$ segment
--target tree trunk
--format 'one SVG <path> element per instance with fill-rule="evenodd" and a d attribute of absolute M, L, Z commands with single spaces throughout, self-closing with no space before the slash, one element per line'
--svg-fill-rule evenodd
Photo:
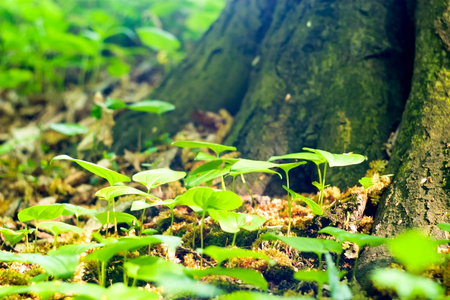
<path fill-rule="evenodd" d="M 437 223 L 450 221 L 446 214 L 450 208 L 450 63 L 448 50 L 450 46 L 450 5 L 446 0 L 438 1 L 417 1 L 415 12 L 415 30 L 416 38 L 414 67 L 411 92 L 402 119 L 393 154 L 389 163 L 389 171 L 395 174 L 393 183 L 380 202 L 375 220 L 373 233 L 380 236 L 393 237 L 407 228 L 419 227 L 439 239 L 445 239 L 444 232 L 436 227 Z M 368 277 L 369 271 L 376 267 L 385 266 L 392 260 L 384 247 L 369 248 L 361 258 L 357 277 L 365 286 L 369 286 Z"/>
<path fill-rule="evenodd" d="M 154 98 L 171 101 L 178 107 L 174 112 L 164 116 L 167 129 L 173 133 L 189 120 L 191 113 L 198 110 L 216 111 L 220 108 L 225 108 L 233 114 L 238 112 L 235 124 L 226 143 L 236 145 L 244 157 L 266 160 L 271 156 L 301 151 L 302 147 L 312 147 L 340 153 L 352 151 L 364 154 L 371 160 L 385 158 L 382 146 L 399 122 L 409 87 L 411 68 L 410 58 L 411 32 L 404 0 L 368 1 L 332 1 L 328 0 L 286 1 L 255 0 L 251 1 L 235 1 L 230 2 L 218 20 L 199 43 L 194 52 L 169 76 L 155 93 Z M 116 139 L 120 136 L 116 148 L 128 148 L 136 143 L 138 132 L 146 139 L 151 131 L 152 117 L 130 112 L 117 121 Z M 367 165 L 354 167 L 342 177 L 342 172 L 329 173 L 329 183 L 336 185 L 353 185 L 364 173 Z M 303 171 L 295 173 L 293 185 L 299 190 L 311 189 L 311 181 L 316 180 L 315 170 Z"/>

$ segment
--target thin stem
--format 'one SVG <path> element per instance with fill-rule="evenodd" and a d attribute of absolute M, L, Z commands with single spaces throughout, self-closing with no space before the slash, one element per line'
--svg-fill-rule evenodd
<path fill-rule="evenodd" d="M 144 208 L 141 216 L 141 228 L 139 236 L 142 236 L 143 227 L 145 214 L 146 210 L 146 208 Z"/>
<path fill-rule="evenodd" d="M 29 246 L 28 231 L 28 227 L 26 223 L 25 225 L 25 229 L 26 235 L 25 233 L 26 247 L 26 251 L 29 252 Z"/>
<path fill-rule="evenodd" d="M 118 235 L 117 222 L 116 212 L 115 207 L 115 203 L 114 199 L 112 199 L 112 203 L 114 215 L 114 223 L 115 233 L 116 237 Z"/>
<path fill-rule="evenodd" d="M 226 190 L 226 188 L 223 175 L 221 175 L 221 180 L 222 190 Z"/>
<path fill-rule="evenodd" d="M 256 207 L 256 200 L 254 199 L 252 194 L 247 184 L 243 175 L 244 174 L 240 174 L 242 181 L 246 189 L 252 200 L 253 206 Z"/>
<path fill-rule="evenodd" d="M 53 250 L 56 250 L 57 246 L 57 239 L 58 235 L 55 235 L 54 238 L 53 246 Z"/>
<path fill-rule="evenodd" d="M 234 234 L 231 247 L 234 247 L 235 245 L 235 243 L 237 235 L 238 232 L 234 233 Z"/>
<path fill-rule="evenodd" d="M 290 236 L 291 223 L 292 217 L 292 199 L 291 199 L 289 191 L 287 192 L 288 210 L 288 227 L 287 236 Z M 285 171 L 286 175 L 286 186 L 289 190 L 289 178 L 288 171 Z"/>
<path fill-rule="evenodd" d="M 103 262 L 101 264 L 101 268 L 100 285 L 103 287 L 105 287 L 106 275 L 106 264 L 107 263 Z"/>
<path fill-rule="evenodd" d="M 351 277 L 350 282 L 352 282 L 355 278 L 356 273 L 356 269 L 359 258 L 360 250 L 358 250 L 357 257 L 356 257 L 354 262 L 352 274 L 352 279 Z"/>
<path fill-rule="evenodd" d="M 76 214 L 76 226 L 79 227 L 79 216 L 80 215 Z"/>
<path fill-rule="evenodd" d="M 339 254 L 341 253 L 337 254 L 336 265 L 339 269 L 340 257 L 341 259 L 341 254 Z"/>
<path fill-rule="evenodd" d="M 36 225 L 35 234 L 34 247 L 34 251 L 36 254 L 37 250 L 37 242 L 38 226 L 38 222 L 36 219 Z"/>
<path fill-rule="evenodd" d="M 319 268 L 318 266 L 319 271 L 322 271 L 322 254 L 318 254 L 318 258 Z"/>
<path fill-rule="evenodd" d="M 232 192 L 235 192 L 235 182 L 236 176 L 233 176 L 232 185 Z"/>
<path fill-rule="evenodd" d="M 320 192 L 319 199 L 318 204 L 319 202 L 320 207 L 322 207 L 322 200 L 321 200 L 323 196 L 323 184 L 322 177 L 321 173 L 320 166 L 319 164 L 316 165 L 317 167 L 319 179 L 319 187 L 320 185 L 319 192 Z"/>
<path fill-rule="evenodd" d="M 134 279 L 133 277 L 132 287 L 136 287 L 137 283 L 137 277 L 135 277 Z"/>
<path fill-rule="evenodd" d="M 108 235 L 109 225 L 109 215 L 110 205 L 110 201 L 108 201 L 107 210 L 107 221 L 106 228 L 105 237 L 109 236 Z"/>
<path fill-rule="evenodd" d="M 323 176 L 322 187 L 321 202 L 321 206 L 323 206 L 323 202 L 324 192 L 323 192 L 325 188 L 326 173 L 327 169 L 327 163 L 325 163 L 324 168 Z"/>
<path fill-rule="evenodd" d="M 173 235 L 173 231 L 174 215 L 174 211 L 175 210 L 171 209 L 171 220 L 170 231 L 170 235 Z"/>
<path fill-rule="evenodd" d="M 204 211 L 203 210 L 200 230 L 201 240 L 201 248 L 203 251 L 203 230 L 204 220 L 206 212 Z M 200 267 L 202 270 L 203 266 L 203 253 L 201 253 L 201 262 Z"/>
<path fill-rule="evenodd" d="M 197 214 L 194 210 L 195 220 L 194 219 L 193 233 L 193 237 L 192 246 L 195 251 L 195 247 L 196 231 L 197 215 Z"/>

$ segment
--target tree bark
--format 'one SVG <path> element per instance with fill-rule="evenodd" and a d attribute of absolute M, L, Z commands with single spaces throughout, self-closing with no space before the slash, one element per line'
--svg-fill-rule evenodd
<path fill-rule="evenodd" d="M 389 163 L 388 171 L 395 174 L 393 183 L 380 202 L 375 220 L 373 234 L 391 238 L 407 228 L 419 227 L 439 239 L 445 239 L 444 232 L 436 227 L 436 223 L 450 221 L 446 214 L 450 208 L 450 78 L 450 61 L 448 55 L 450 31 L 447 26 L 450 22 L 450 3 L 443 1 L 417 1 L 415 12 L 415 58 L 411 92 L 402 119 L 393 154 Z M 366 249 L 360 260 L 357 279 L 365 286 L 369 286 L 368 277 L 369 272 L 376 267 L 385 266 L 392 260 L 384 247 Z"/>
<path fill-rule="evenodd" d="M 227 109 L 232 115 L 236 113 L 247 90 L 248 82 L 250 77 L 251 65 L 260 42 L 264 36 L 270 21 L 275 1 L 267 0 L 252 0 L 246 1 L 234 0 L 228 2 L 221 15 L 199 42 L 196 47 L 176 69 L 166 78 L 158 89 L 151 95 L 151 99 L 161 99 L 172 103 L 177 107 L 174 111 L 163 115 L 165 128 L 158 130 L 158 134 L 164 129 L 173 134 L 181 129 L 183 125 L 191 121 L 191 114 L 198 110 L 215 112 L 222 108 Z M 151 129 L 160 125 L 154 117 L 145 113 L 133 112 L 127 112 L 118 119 L 114 128 L 115 150 L 120 151 L 124 149 L 136 149 L 137 141 L 147 139 L 155 136 Z"/>

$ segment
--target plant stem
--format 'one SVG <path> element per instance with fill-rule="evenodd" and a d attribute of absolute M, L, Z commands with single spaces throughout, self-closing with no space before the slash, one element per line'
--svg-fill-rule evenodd
<path fill-rule="evenodd" d="M 221 176 L 221 180 L 222 190 L 224 190 L 225 192 L 226 188 L 223 175 Z"/>
<path fill-rule="evenodd" d="M 57 239 L 58 235 L 55 235 L 54 238 L 53 246 L 53 250 L 56 250 L 57 246 L 56 248 L 57 244 Z"/>
<path fill-rule="evenodd" d="M 360 251 L 361 250 L 358 250 L 357 257 L 355 259 L 353 267 L 352 276 L 350 280 L 351 283 L 355 278 L 356 273 L 356 269 L 359 257 Z"/>
<path fill-rule="evenodd" d="M 235 245 L 235 243 L 237 235 L 238 232 L 234 233 L 234 234 L 231 247 L 234 247 Z"/>
<path fill-rule="evenodd" d="M 327 167 L 327 163 L 325 163 L 324 166 L 323 178 L 322 182 L 322 186 L 321 201 L 321 208 L 323 205 L 323 201 L 324 193 L 325 185 L 326 175 Z"/>
<path fill-rule="evenodd" d="M 287 234 L 288 238 L 290 236 L 291 222 L 292 216 L 291 218 L 292 212 L 292 200 L 294 199 L 291 199 L 289 191 L 287 192 L 288 210 L 288 229 Z M 288 171 L 285 171 L 286 175 L 286 186 L 289 190 L 289 178 Z"/>
<path fill-rule="evenodd" d="M 137 277 L 133 278 L 132 287 L 136 287 L 137 283 L 137 278 L 135 278 Z"/>
<path fill-rule="evenodd" d="M 318 204 L 319 204 L 321 208 L 322 206 L 321 201 L 323 194 L 323 184 L 322 177 L 321 173 L 320 166 L 319 164 L 316 165 L 317 167 L 319 179 L 319 187 L 320 185 L 319 192 L 320 192 Z"/>
<path fill-rule="evenodd" d="M 29 249 L 29 245 L 28 232 L 28 227 L 25 223 L 25 229 L 26 235 L 25 233 L 26 246 L 26 250 L 28 253 Z"/>
<path fill-rule="evenodd" d="M 106 228 L 105 237 L 109 236 L 108 235 L 109 223 L 109 215 L 110 205 L 110 201 L 108 201 L 107 210 L 107 221 Z"/>
<path fill-rule="evenodd" d="M 112 203 L 114 216 L 114 223 L 115 233 L 116 237 L 118 235 L 117 222 L 116 212 L 115 207 L 115 203 L 114 199 L 112 199 Z"/>
<path fill-rule="evenodd" d="M 106 275 L 106 264 L 105 262 L 101 262 L 101 268 L 100 285 L 103 287 L 105 287 Z"/>
<path fill-rule="evenodd" d="M 139 235 L 140 236 L 142 236 L 143 226 L 144 219 L 146 210 L 146 208 L 144 208 L 141 216 L 141 229 Z"/>
<path fill-rule="evenodd" d="M 34 247 L 34 251 L 36 254 L 37 250 L 37 242 L 38 226 L 38 222 L 36 219 L 36 225 L 35 234 Z"/>
<path fill-rule="evenodd" d="M 76 226 L 79 227 L 79 216 L 80 215 L 76 214 Z"/>
<path fill-rule="evenodd" d="M 174 211 L 175 210 L 171 209 L 171 218 L 170 233 L 171 237 L 173 235 L 173 231 L 174 215 Z"/>
<path fill-rule="evenodd" d="M 200 227 L 201 243 L 201 248 L 203 251 L 203 230 L 204 220 L 206 213 L 204 210 L 202 213 L 202 218 Z M 200 267 L 202 270 L 203 266 L 203 253 L 201 253 L 201 262 Z"/>
<path fill-rule="evenodd" d="M 242 181 L 246 189 L 252 200 L 253 206 L 256 207 L 256 200 L 254 199 L 252 194 L 247 184 L 243 175 L 244 174 L 240 174 Z"/>
<path fill-rule="evenodd" d="M 197 215 L 198 214 L 194 211 L 195 218 L 194 222 L 193 231 L 193 237 L 192 246 L 195 251 L 195 245 L 196 231 Z"/>

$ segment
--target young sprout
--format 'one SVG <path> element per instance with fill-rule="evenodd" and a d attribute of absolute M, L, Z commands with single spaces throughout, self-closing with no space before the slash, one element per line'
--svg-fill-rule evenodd
<path fill-rule="evenodd" d="M 73 232 L 79 234 L 83 233 L 85 231 L 84 230 L 76 226 L 70 225 L 62 222 L 52 221 L 45 221 L 47 222 L 42 222 L 39 224 L 41 229 L 43 229 L 51 232 L 54 236 L 53 248 L 55 251 L 57 244 L 57 239 L 60 234 L 66 232 Z"/>

